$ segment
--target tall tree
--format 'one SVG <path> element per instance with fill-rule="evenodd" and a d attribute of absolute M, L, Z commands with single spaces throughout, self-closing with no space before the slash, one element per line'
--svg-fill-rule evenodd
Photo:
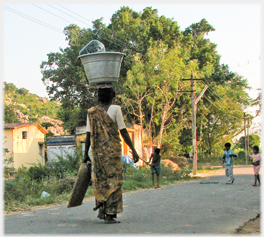
<path fill-rule="evenodd" d="M 146 55 L 136 56 L 131 70 L 128 71 L 127 81 L 123 86 L 127 86 L 130 99 L 126 100 L 134 111 L 138 111 L 137 114 L 140 119 L 140 123 L 142 127 L 146 128 L 148 123 L 153 121 L 154 129 L 155 127 L 154 133 L 150 133 L 156 138 L 156 145 L 161 148 L 163 135 L 166 130 L 173 127 L 174 135 L 175 133 L 175 123 L 177 123 L 177 127 L 181 122 L 175 120 L 175 114 L 179 113 L 183 108 L 176 106 L 182 101 L 181 94 L 190 84 L 181 80 L 183 78 L 190 77 L 192 72 L 197 73 L 198 66 L 197 61 L 190 61 L 187 66 L 184 62 L 184 58 L 181 57 L 182 53 L 180 47 L 169 48 L 162 42 L 154 43 L 149 48 Z M 142 119 L 147 112 L 151 116 L 146 116 L 144 120 Z"/>

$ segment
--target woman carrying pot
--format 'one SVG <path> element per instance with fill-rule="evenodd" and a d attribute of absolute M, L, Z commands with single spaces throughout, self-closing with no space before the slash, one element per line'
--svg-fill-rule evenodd
<path fill-rule="evenodd" d="M 93 171 L 92 176 L 93 188 L 96 204 L 94 210 L 100 209 L 97 217 L 104 220 L 106 224 L 117 223 L 121 222 L 116 220 L 117 214 L 123 212 L 122 189 L 123 176 L 122 173 L 122 163 L 121 159 L 122 151 L 118 130 L 119 130 L 124 140 L 132 151 L 132 155 L 135 163 L 138 162 L 139 157 L 133 145 L 125 126 L 122 114 L 121 107 L 117 105 L 113 105 L 112 102 L 115 96 L 115 92 L 110 84 L 102 84 L 98 86 L 98 105 L 93 107 L 88 110 L 86 131 L 87 133 L 85 147 L 85 153 L 83 161 L 85 163 L 91 161 L 88 152 L 91 145 Z"/>

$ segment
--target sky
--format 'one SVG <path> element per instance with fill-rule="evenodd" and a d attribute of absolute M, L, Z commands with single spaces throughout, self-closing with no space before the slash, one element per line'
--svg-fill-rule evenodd
<path fill-rule="evenodd" d="M 92 21 L 103 17 L 103 23 L 109 25 L 111 16 L 123 6 L 127 6 L 138 12 L 142 12 L 145 7 L 151 7 L 158 10 L 158 16 L 163 15 L 176 21 L 181 30 L 183 30 L 192 24 L 197 23 L 204 18 L 215 28 L 215 32 L 211 32 L 207 35 L 211 42 L 217 44 L 217 50 L 221 58 L 220 62 L 228 65 L 231 71 L 236 72 L 248 80 L 248 84 L 253 88 L 248 93 L 252 98 L 256 98 L 258 93 L 257 89 L 262 87 L 261 82 L 261 64 L 263 60 L 261 53 L 261 19 L 263 6 L 261 1 L 203 1 L 148 1 L 128 0 L 118 1 L 112 0 L 111 3 L 99 0 L 95 1 L 44 1 L 20 2 L 6 1 L 2 2 L 2 53 L 2 81 L 15 84 L 19 88 L 24 88 L 41 97 L 48 97 L 47 91 L 41 79 L 42 77 L 40 64 L 48 59 L 47 54 L 51 52 L 58 52 L 60 47 L 65 49 L 67 46 L 63 29 L 70 24 L 75 24 L 82 28 L 92 28 Z M 257 108 L 252 108 L 246 112 L 254 114 Z M 258 118 L 256 123 L 260 123 L 260 118 Z"/>

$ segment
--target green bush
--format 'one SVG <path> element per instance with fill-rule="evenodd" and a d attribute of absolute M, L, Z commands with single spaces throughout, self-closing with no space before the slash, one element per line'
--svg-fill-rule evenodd
<path fill-rule="evenodd" d="M 190 168 L 184 167 L 186 168 L 181 168 L 183 169 L 179 172 L 179 176 L 182 178 L 190 178 L 190 175 L 188 174 L 192 173 L 192 170 Z"/>
<path fill-rule="evenodd" d="M 57 177 L 52 177 L 47 180 L 44 181 L 43 186 L 43 188 L 46 189 L 41 191 L 47 191 L 50 195 L 54 196 L 59 195 L 64 193 L 68 193 L 72 191 L 73 189 L 74 183 L 76 179 L 76 177 L 75 176 L 65 175 L 66 176 L 60 179 L 57 179 Z"/>
<path fill-rule="evenodd" d="M 31 179 L 31 180 L 35 180 L 39 181 L 45 177 L 47 177 L 49 174 L 49 169 L 45 166 L 43 166 L 40 164 L 32 166 L 28 169 L 28 174 Z"/>
<path fill-rule="evenodd" d="M 147 179 L 148 175 L 141 172 L 137 172 L 139 173 L 134 173 L 131 177 L 133 181 L 139 182 L 143 182 L 147 181 Z"/>
<path fill-rule="evenodd" d="M 77 175 L 79 168 L 81 164 L 82 158 L 82 153 L 81 149 L 76 149 L 76 151 L 74 155 L 66 154 L 66 156 L 65 157 L 57 156 L 58 161 L 51 160 L 53 161 L 48 162 L 48 167 L 50 175 L 55 176 L 59 177 L 57 178 L 63 178 L 66 173 L 74 176 Z"/>
<path fill-rule="evenodd" d="M 238 156 L 239 159 L 245 159 L 245 151 L 239 151 Z"/>
<path fill-rule="evenodd" d="M 128 164 L 124 163 L 123 164 L 123 180 L 130 180 L 133 175 L 138 172 L 140 172 Z"/>
<path fill-rule="evenodd" d="M 23 191 L 20 186 L 19 183 L 14 180 L 5 180 L 4 185 L 4 197 L 5 203 L 7 203 L 11 200 L 23 200 L 24 194 L 23 196 Z"/>

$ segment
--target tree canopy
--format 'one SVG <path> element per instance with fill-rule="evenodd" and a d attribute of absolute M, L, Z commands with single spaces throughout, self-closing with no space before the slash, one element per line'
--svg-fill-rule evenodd
<path fill-rule="evenodd" d="M 220 65 L 220 56 L 216 51 L 217 46 L 204 36 L 215 30 L 205 19 L 191 25 L 182 32 L 175 20 L 158 15 L 158 10 L 147 7 L 141 12 L 136 12 L 128 7 L 122 7 L 112 15 L 111 22 L 108 26 L 102 23 L 102 18 L 93 21 L 93 28 L 81 29 L 76 24 L 65 27 L 64 31 L 69 47 L 48 54 L 48 60 L 42 62 L 41 67 L 44 83 L 51 99 L 60 100 L 62 104 L 58 117 L 64 121 L 65 129 L 73 133 L 75 127 L 86 124 L 87 109 L 96 104 L 96 91 L 88 82 L 81 61 L 77 58 L 80 50 L 89 42 L 94 39 L 101 41 L 105 45 L 106 51 L 124 52 L 126 55 L 122 62 L 119 82 L 114 86 L 117 93 L 116 103 L 121 105 L 126 122 L 141 124 L 142 131 L 146 130 L 155 145 L 162 148 L 162 144 L 170 145 L 175 154 L 188 153 L 192 144 L 191 131 L 191 102 L 190 89 L 190 82 L 182 80 L 192 75 L 196 78 L 203 78 L 203 80 L 195 82 L 195 89 L 197 96 L 202 91 L 205 85 L 210 86 L 198 104 L 196 109 L 198 146 L 200 154 L 211 154 L 243 128 L 243 110 L 253 102 L 244 89 L 249 87 L 246 79 L 230 71 L 227 65 Z"/>
<path fill-rule="evenodd" d="M 254 134 L 251 135 L 250 134 L 247 138 L 246 136 L 246 140 L 248 140 L 247 143 L 249 140 L 249 144 L 248 144 L 250 149 L 250 153 L 252 153 L 253 146 L 260 146 L 260 137 L 258 135 Z M 244 149 L 245 147 L 245 136 L 242 136 L 239 140 L 238 144 L 239 148 L 240 148 Z"/>

